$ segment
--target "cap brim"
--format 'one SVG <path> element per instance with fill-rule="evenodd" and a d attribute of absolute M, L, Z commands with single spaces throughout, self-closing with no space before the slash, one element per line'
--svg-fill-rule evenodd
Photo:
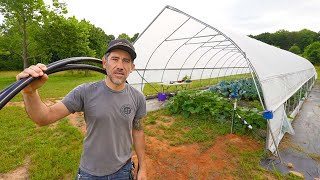
<path fill-rule="evenodd" d="M 134 51 L 130 48 L 126 46 L 119 45 L 115 45 L 117 46 L 114 46 L 109 49 L 108 49 L 107 53 L 110 52 L 115 49 L 120 49 L 125 51 L 129 53 L 133 61 L 136 57 L 136 55 L 135 51 Z"/>

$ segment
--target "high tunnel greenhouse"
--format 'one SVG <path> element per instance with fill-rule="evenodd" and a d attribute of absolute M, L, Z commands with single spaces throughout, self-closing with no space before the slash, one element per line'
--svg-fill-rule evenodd
<path fill-rule="evenodd" d="M 142 91 L 146 84 L 159 83 L 167 83 L 180 80 L 187 75 L 193 80 L 204 81 L 218 78 L 222 79 L 228 77 L 249 77 L 254 81 L 255 87 L 259 93 L 259 99 L 264 110 L 273 111 L 273 117 L 269 122 L 269 131 L 266 142 L 266 148 L 274 153 L 281 140 L 286 132 L 294 133 L 288 118 L 296 112 L 312 87 L 316 76 L 316 72 L 314 66 L 307 60 L 299 56 L 289 52 L 253 39 L 249 37 L 237 34 L 220 28 L 218 29 L 203 22 L 171 6 L 166 6 L 150 24 L 140 35 L 134 44 L 138 55 L 135 61 L 136 69 L 128 78 L 128 82 L 136 88 Z M 270 136 L 274 134 L 274 141 Z"/>

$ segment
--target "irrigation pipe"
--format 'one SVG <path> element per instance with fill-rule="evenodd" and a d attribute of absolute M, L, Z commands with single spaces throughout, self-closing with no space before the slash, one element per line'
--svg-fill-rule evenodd
<path fill-rule="evenodd" d="M 48 65 L 47 64 L 47 69 L 45 72 L 47 75 L 62 71 L 69 70 L 79 69 L 83 69 L 90 70 L 106 74 L 106 71 L 102 68 L 97 67 L 92 65 L 82 64 L 75 64 L 73 63 L 91 62 L 95 63 L 102 64 L 102 60 L 96 58 L 86 57 L 72 57 L 74 58 L 69 58 L 57 61 Z M 0 92 L 0 110 L 17 94 L 28 85 L 35 80 L 39 78 L 40 77 L 35 77 L 29 76 L 29 77 L 21 79 L 10 85 Z"/>

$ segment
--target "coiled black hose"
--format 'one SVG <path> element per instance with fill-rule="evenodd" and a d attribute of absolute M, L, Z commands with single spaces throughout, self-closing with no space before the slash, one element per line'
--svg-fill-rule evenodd
<path fill-rule="evenodd" d="M 48 75 L 51 74 L 58 72 L 67 70 L 82 69 L 90 70 L 102 73 L 107 75 L 105 69 L 91 65 L 83 64 L 75 64 L 73 63 L 91 62 L 95 63 L 102 64 L 102 60 L 96 58 L 88 57 L 72 57 L 74 58 L 69 58 L 61 60 L 51 63 L 47 65 L 47 69 L 44 73 Z M 28 85 L 35 80 L 39 78 L 40 77 L 35 77 L 29 76 L 29 77 L 21 79 L 10 85 L 0 92 L 0 110 L 17 94 Z"/>

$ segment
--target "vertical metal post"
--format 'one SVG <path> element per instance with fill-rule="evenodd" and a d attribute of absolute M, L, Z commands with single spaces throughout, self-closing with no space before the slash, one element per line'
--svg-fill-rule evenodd
<path fill-rule="evenodd" d="M 291 109 L 291 97 L 289 97 L 288 101 L 287 99 L 288 103 L 288 113 L 290 113 Z"/>
<path fill-rule="evenodd" d="M 231 134 L 233 134 L 234 125 L 235 117 L 237 102 L 237 98 L 235 98 L 234 106 L 232 120 L 231 130 Z"/>
<path fill-rule="evenodd" d="M 270 125 L 270 121 L 271 120 L 267 119 L 267 122 L 269 130 L 273 140 L 273 142 L 275 146 L 277 154 L 281 163 L 282 163 L 282 159 L 279 152 L 275 139 L 275 138 Z"/>
<path fill-rule="evenodd" d="M 273 142 L 273 143 L 275 146 L 277 154 L 281 163 L 282 163 L 282 159 L 279 152 L 275 139 L 274 135 L 272 131 L 270 123 L 270 119 L 273 119 L 273 112 L 271 111 L 266 111 L 268 110 L 264 111 L 263 116 L 267 121 L 268 128 L 270 132 Z"/>
<path fill-rule="evenodd" d="M 302 88 L 304 87 L 301 87 L 300 90 L 299 103 L 302 98 Z"/>
<path fill-rule="evenodd" d="M 233 111 L 232 121 L 231 130 L 231 134 L 233 134 L 235 119 L 237 105 L 238 91 L 238 83 L 236 82 L 234 86 L 234 91 L 232 95 L 230 96 L 234 98 L 235 98 L 234 106 Z"/>

